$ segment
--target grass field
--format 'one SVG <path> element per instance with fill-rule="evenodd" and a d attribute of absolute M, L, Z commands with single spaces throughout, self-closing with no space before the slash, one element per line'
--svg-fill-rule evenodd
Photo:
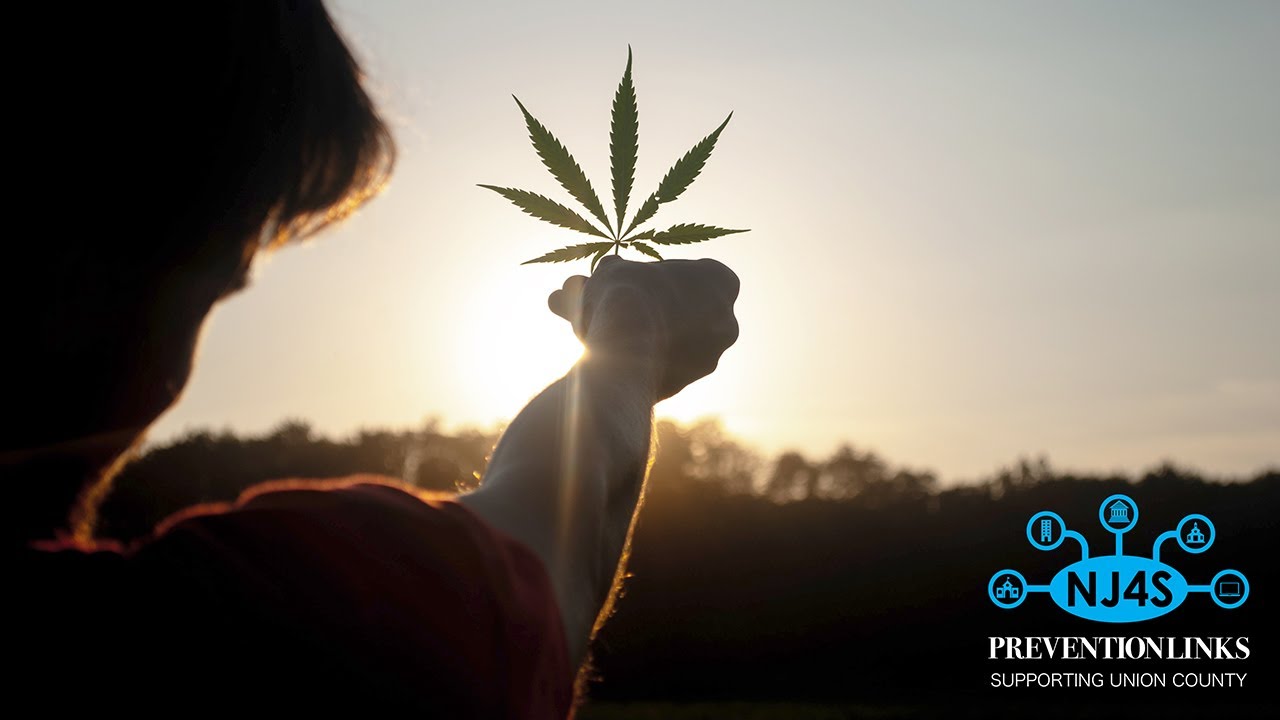
<path fill-rule="evenodd" d="M 893 706 L 889 705 L 721 702 L 717 703 L 590 703 L 582 707 L 576 717 L 580 720 L 921 720 L 939 718 L 1034 718 L 1038 720 L 1065 720 L 1077 718 L 1154 718 L 1169 719 L 1214 718 L 1270 718 L 1273 709 L 1257 705 L 1222 707 L 1128 705 L 1096 706 L 1013 705 L 992 707 L 973 704 L 942 703 L 917 706 Z"/>
<path fill-rule="evenodd" d="M 919 708 L 900 708 L 859 705 L 830 705 L 795 703 L 744 703 L 729 702 L 680 704 L 660 703 L 618 703 L 588 704 L 580 710 L 577 717 L 581 720 L 714 720 L 729 719 L 752 720 L 850 720 L 854 719 L 885 720 L 932 717 Z"/>

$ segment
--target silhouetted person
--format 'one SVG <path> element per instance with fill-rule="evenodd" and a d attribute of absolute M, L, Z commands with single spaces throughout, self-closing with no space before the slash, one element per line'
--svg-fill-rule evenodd
<path fill-rule="evenodd" d="M 737 335 L 735 274 L 712 260 L 636 264 L 608 257 L 591 278 L 573 277 L 549 301 L 589 347 L 583 360 L 534 399 L 514 420 L 498 445 L 481 489 L 456 499 L 420 497 L 380 478 L 355 478 L 321 489 L 287 484 L 257 488 L 234 505 L 191 509 L 161 524 L 147 542 L 120 548 L 93 536 L 94 511 L 115 469 L 187 383 L 201 326 L 216 303 L 241 288 L 255 255 L 325 228 L 377 192 L 392 167 L 393 143 L 361 84 L 360 71 L 319 2 L 260 1 L 68 10 L 62 47 L 82 60 L 46 89 L 52 105 L 32 104 L 61 129 L 59 162 L 49 162 L 50 194 L 67 203 L 44 234 L 24 240 L 10 273 L 5 308 L 12 367 L 0 456 L 8 511 L 4 527 L 9 659 L 21 669 L 9 677 L 7 702 L 55 713 L 207 714 L 413 711 L 431 717 L 557 717 L 569 713 L 574 675 L 619 573 L 649 459 L 652 405 L 709 372 Z"/>

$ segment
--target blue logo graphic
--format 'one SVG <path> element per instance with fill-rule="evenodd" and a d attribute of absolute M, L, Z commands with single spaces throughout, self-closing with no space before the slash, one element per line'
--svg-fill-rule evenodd
<path fill-rule="evenodd" d="M 1032 516 L 1026 527 L 1026 537 L 1033 547 L 1045 551 L 1054 550 L 1069 538 L 1080 544 L 1081 559 L 1059 571 L 1048 585 L 1031 585 L 1017 570 L 1005 569 L 994 574 L 988 584 L 988 596 L 996 606 L 1006 610 L 1018 607 L 1031 593 L 1047 593 L 1059 607 L 1076 616 L 1093 621 L 1117 623 L 1137 622 L 1161 616 L 1180 606 L 1190 593 L 1206 593 L 1220 608 L 1233 609 L 1243 604 L 1249 595 L 1249 583 L 1240 571 L 1222 570 L 1207 585 L 1191 585 L 1176 569 L 1160 561 L 1161 545 L 1173 539 L 1184 552 L 1198 554 L 1208 550 L 1217 536 L 1213 523 L 1201 514 L 1190 514 L 1183 518 L 1174 530 L 1164 532 L 1155 540 L 1150 558 L 1123 554 L 1123 536 L 1136 525 L 1140 514 L 1137 504 L 1126 495 L 1116 494 L 1105 499 L 1098 510 L 1101 525 L 1115 535 L 1115 555 L 1090 557 L 1088 543 L 1081 534 L 1067 529 L 1062 518 L 1054 512 L 1042 511 Z"/>

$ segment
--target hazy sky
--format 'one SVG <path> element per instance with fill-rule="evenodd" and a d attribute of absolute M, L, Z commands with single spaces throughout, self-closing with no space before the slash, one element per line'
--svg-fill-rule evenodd
<path fill-rule="evenodd" d="M 1062 468 L 1134 471 L 1167 457 L 1212 472 L 1248 472 L 1280 458 L 1280 3 L 629 2 L 343 2 L 331 6 L 365 63 L 400 143 L 400 164 L 389 191 L 346 225 L 264 262 L 250 290 L 220 307 L 206 331 L 195 379 L 152 438 L 202 425 L 260 432 L 291 416 L 338 435 L 366 425 L 410 426 L 433 414 L 452 424 L 489 424 L 507 417 L 568 366 L 580 349 L 564 324 L 545 310 L 545 295 L 587 264 L 520 267 L 519 261 L 586 237 L 538 223 L 475 183 L 518 186 L 568 201 L 529 148 L 513 92 L 568 145 L 604 197 L 608 195 L 608 108 L 631 43 L 641 114 L 636 204 L 678 156 L 735 111 L 707 170 L 681 199 L 658 212 L 657 224 L 696 221 L 753 230 L 670 253 L 675 257 L 715 256 L 741 275 L 741 339 L 714 374 L 658 408 L 681 419 L 719 413 L 730 430 L 772 452 L 789 446 L 824 455 L 844 439 L 952 480 L 978 476 L 1023 454 L 1045 453 Z"/>

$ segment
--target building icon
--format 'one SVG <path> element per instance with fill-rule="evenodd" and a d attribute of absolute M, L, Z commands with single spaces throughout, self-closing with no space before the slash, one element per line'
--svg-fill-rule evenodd
<path fill-rule="evenodd" d="M 1021 591 L 1019 587 L 1015 586 L 1011 583 L 1010 579 L 1006 577 L 1002 585 L 995 587 L 995 594 L 996 598 L 1001 599 L 1013 600 L 1018 599 Z"/>
<path fill-rule="evenodd" d="M 1110 507 L 1110 513 L 1109 522 L 1114 523 L 1125 523 L 1129 522 L 1128 509 L 1127 505 L 1121 500 L 1116 500 Z"/>
<path fill-rule="evenodd" d="M 1052 520 L 1045 518 L 1040 521 L 1040 543 L 1047 543 L 1051 541 L 1052 537 Z"/>
<path fill-rule="evenodd" d="M 1193 523 L 1193 528 L 1187 533 L 1186 542 L 1189 544 L 1202 544 L 1206 541 L 1204 535 L 1198 526 L 1198 522 Z"/>

